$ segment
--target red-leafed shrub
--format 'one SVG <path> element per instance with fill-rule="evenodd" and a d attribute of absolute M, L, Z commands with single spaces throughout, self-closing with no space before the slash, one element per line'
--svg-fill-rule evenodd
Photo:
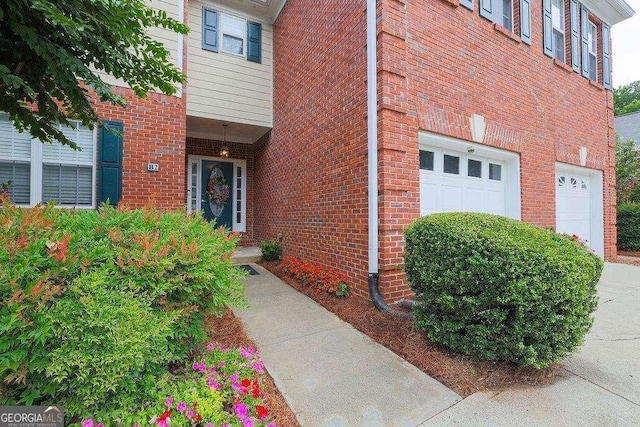
<path fill-rule="evenodd" d="M 324 291 L 339 297 L 348 297 L 350 293 L 346 275 L 334 269 L 324 267 L 316 263 L 306 261 L 293 257 L 286 257 L 283 261 L 282 266 L 283 272 L 297 281 L 302 284 L 307 285 L 318 291 Z"/>

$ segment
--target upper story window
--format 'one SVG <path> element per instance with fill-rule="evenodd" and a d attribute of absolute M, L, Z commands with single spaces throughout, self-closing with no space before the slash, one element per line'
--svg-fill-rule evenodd
<path fill-rule="evenodd" d="M 598 81 L 597 62 L 597 26 L 590 19 L 587 24 L 588 28 L 587 40 L 588 50 L 588 75 L 591 80 Z"/>
<path fill-rule="evenodd" d="M 543 0 L 543 45 L 545 54 L 571 66 L 574 71 L 593 81 L 601 82 L 606 89 L 611 89 L 610 28 L 606 23 L 600 20 L 588 10 L 586 6 L 577 0 Z"/>
<path fill-rule="evenodd" d="M 480 15 L 510 31 L 513 31 L 513 0 L 482 0 L 480 6 Z"/>
<path fill-rule="evenodd" d="M 221 14 L 222 51 L 224 52 L 236 54 L 240 55 L 244 55 L 244 50 L 246 30 L 246 21 L 237 17 L 225 14 Z"/>
<path fill-rule="evenodd" d="M 202 32 L 202 49 L 214 52 L 224 52 L 242 56 L 252 62 L 261 63 L 262 57 L 262 25 L 236 16 L 220 12 L 216 10 L 205 7 L 203 7 Z"/>
<path fill-rule="evenodd" d="M 564 0 L 552 0 L 552 44 L 553 56 L 560 61 L 565 62 L 565 9 Z"/>
<path fill-rule="evenodd" d="M 513 31 L 513 5 L 512 0 L 494 0 L 498 3 L 496 9 L 499 10 L 498 18 L 495 22 L 512 31 Z"/>

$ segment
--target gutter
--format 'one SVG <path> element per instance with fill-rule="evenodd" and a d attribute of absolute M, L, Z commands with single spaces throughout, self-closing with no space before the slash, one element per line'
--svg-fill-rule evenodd
<path fill-rule="evenodd" d="M 367 136 L 368 158 L 368 285 L 370 298 L 378 310 L 403 318 L 412 319 L 412 313 L 397 310 L 387 304 L 380 293 L 379 286 L 379 222 L 378 183 L 378 139 L 377 124 L 378 120 L 377 113 L 377 78 L 376 37 L 376 0 L 367 0 L 366 6 L 367 38 Z"/>

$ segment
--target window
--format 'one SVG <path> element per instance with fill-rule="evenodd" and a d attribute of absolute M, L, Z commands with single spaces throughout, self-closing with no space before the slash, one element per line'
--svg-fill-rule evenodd
<path fill-rule="evenodd" d="M 262 43 L 262 24 L 250 21 L 231 15 L 225 14 L 203 6 L 202 35 L 202 49 L 217 53 L 220 45 L 223 52 L 245 57 L 249 62 L 261 63 L 262 57 L 261 53 Z"/>
<path fill-rule="evenodd" d="M 512 31 L 513 29 L 513 7 L 512 0 L 500 0 L 500 4 L 498 10 L 500 9 L 499 18 L 496 22 L 506 28 Z"/>
<path fill-rule="evenodd" d="M 565 62 L 565 9 L 564 0 L 552 0 L 552 42 L 553 56 L 560 61 Z"/>
<path fill-rule="evenodd" d="M 460 158 L 456 156 L 446 155 L 445 153 L 444 158 L 443 171 L 444 173 L 455 174 L 459 174 L 459 162 Z"/>
<path fill-rule="evenodd" d="M 422 150 L 420 150 L 420 169 L 425 170 L 433 171 L 434 169 L 434 152 L 430 151 Z"/>
<path fill-rule="evenodd" d="M 489 164 L 489 178 L 490 180 L 501 181 L 501 172 L 502 166 L 498 164 L 490 163 Z"/>
<path fill-rule="evenodd" d="M 469 159 L 468 160 L 468 171 L 467 176 L 472 177 L 481 178 L 482 176 L 482 162 L 477 160 Z"/>
<path fill-rule="evenodd" d="M 587 41 L 588 49 L 588 57 L 589 55 L 588 64 L 589 62 L 588 74 L 590 79 L 596 81 L 598 80 L 597 75 L 597 27 L 593 22 L 589 20 L 588 23 Z"/>
<path fill-rule="evenodd" d="M 93 206 L 95 182 L 94 177 L 94 163 L 95 141 L 94 132 L 75 122 L 72 127 L 60 127 L 61 131 L 83 150 L 77 151 L 58 143 L 44 144 L 34 139 L 27 133 L 20 133 L 14 128 L 7 115 L 0 115 L 0 182 L 12 181 L 10 195 L 15 204 L 31 205 L 52 200 L 63 206 Z"/>
<path fill-rule="evenodd" d="M 240 55 L 244 55 L 245 51 L 245 42 L 244 38 L 246 33 L 246 21 L 244 20 L 230 15 L 222 14 L 221 19 L 222 47 L 222 51 Z"/>
<path fill-rule="evenodd" d="M 513 32 L 513 0 L 482 0 L 480 3 L 480 15 L 497 24 Z"/>

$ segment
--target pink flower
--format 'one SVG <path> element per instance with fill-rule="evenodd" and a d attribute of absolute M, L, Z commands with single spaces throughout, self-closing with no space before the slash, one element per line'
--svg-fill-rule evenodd
<path fill-rule="evenodd" d="M 273 422 L 269 422 L 271 423 L 267 424 L 267 427 L 276 427 L 276 424 Z"/>
<path fill-rule="evenodd" d="M 254 420 L 251 418 L 245 418 L 243 421 L 243 427 L 254 427 Z"/>
<path fill-rule="evenodd" d="M 157 426 L 160 427 L 169 427 L 167 421 L 168 420 L 160 420 L 157 422 Z"/>
<path fill-rule="evenodd" d="M 172 406 L 173 402 L 174 399 L 172 397 L 168 397 L 165 401 L 164 403 L 167 408 L 170 408 Z"/>
<path fill-rule="evenodd" d="M 236 414 L 240 420 L 244 421 L 248 416 L 248 408 L 246 404 L 242 403 L 239 403 L 233 406 Z"/>
<path fill-rule="evenodd" d="M 210 423 L 207 423 L 205 427 L 214 427 L 214 425 L 213 424 L 209 422 Z"/>
<path fill-rule="evenodd" d="M 81 424 L 82 427 L 92 427 L 94 426 L 93 421 L 92 419 L 86 419 L 88 420 L 84 420 Z"/>
<path fill-rule="evenodd" d="M 215 344 L 213 343 L 208 343 L 206 347 L 209 352 L 213 352 L 215 349 Z"/>
<path fill-rule="evenodd" d="M 208 381 L 208 387 L 212 389 L 219 390 L 221 389 L 221 385 L 213 378 L 209 378 Z"/>
<path fill-rule="evenodd" d="M 178 402 L 177 408 L 178 412 L 184 412 L 186 410 L 187 406 L 188 405 L 184 402 L 180 402 L 179 404 Z"/>
<path fill-rule="evenodd" d="M 251 358 L 252 354 L 253 353 L 249 350 L 251 349 L 246 349 L 242 347 L 240 347 L 239 351 L 241 356 L 247 359 Z"/>
<path fill-rule="evenodd" d="M 186 412 L 186 417 L 189 419 L 191 419 L 195 417 L 195 411 L 191 410 L 193 409 L 188 409 Z"/>

